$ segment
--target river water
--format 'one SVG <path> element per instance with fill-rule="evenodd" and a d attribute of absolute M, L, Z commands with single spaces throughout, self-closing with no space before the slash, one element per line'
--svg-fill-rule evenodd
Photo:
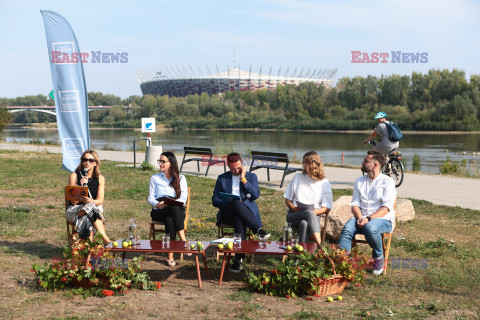
<path fill-rule="evenodd" d="M 223 155 L 232 149 L 244 154 L 248 154 L 252 151 L 284 152 L 298 159 L 307 151 L 314 150 L 318 152 L 325 163 L 342 164 L 342 152 L 344 156 L 344 164 L 359 165 L 369 147 L 362 144 L 363 140 L 369 136 L 365 133 L 324 133 L 269 131 L 228 131 L 206 130 L 190 131 L 161 131 L 152 134 L 152 145 L 162 145 L 164 150 L 183 151 L 183 146 L 202 146 L 214 148 L 214 152 L 219 155 Z M 477 171 L 480 158 L 480 134 L 437 134 L 433 135 L 406 133 L 400 143 L 400 150 L 406 160 L 408 170 L 410 171 L 414 154 L 419 154 L 421 162 L 421 171 L 428 173 L 438 173 L 440 164 L 449 156 L 455 161 L 467 160 L 467 168 Z M 137 138 L 143 138 L 147 135 L 132 129 L 91 129 L 91 147 L 99 149 L 133 150 L 133 141 Z M 37 139 L 43 142 L 47 140 L 59 141 L 57 129 L 23 129 L 8 127 L 1 135 L 6 142 L 13 142 L 24 143 Z M 140 141 L 140 146 L 146 142 Z"/>

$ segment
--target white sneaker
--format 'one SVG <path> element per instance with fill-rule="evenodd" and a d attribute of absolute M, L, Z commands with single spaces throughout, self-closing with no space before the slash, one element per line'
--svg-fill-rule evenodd
<path fill-rule="evenodd" d="M 379 268 L 381 269 L 376 269 L 372 270 L 372 275 L 373 275 L 377 276 L 382 274 L 384 270 L 383 268 Z"/>

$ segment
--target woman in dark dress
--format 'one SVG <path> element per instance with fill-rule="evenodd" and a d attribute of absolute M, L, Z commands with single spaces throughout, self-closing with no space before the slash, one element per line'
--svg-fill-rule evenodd
<path fill-rule="evenodd" d="M 104 244 L 108 244 L 110 240 L 105 232 L 102 204 L 104 200 L 105 179 L 100 173 L 100 160 L 96 151 L 92 150 L 86 150 L 81 157 L 81 162 L 74 172 L 70 176 L 69 181 L 69 185 L 78 186 L 88 186 L 89 192 L 89 197 L 82 197 L 78 203 L 70 203 L 66 211 L 66 215 L 67 221 L 74 223 L 80 238 L 93 240 L 93 227 L 102 235 Z"/>

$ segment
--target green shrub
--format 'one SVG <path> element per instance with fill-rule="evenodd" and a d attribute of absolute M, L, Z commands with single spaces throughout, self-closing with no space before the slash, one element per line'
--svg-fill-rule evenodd
<path fill-rule="evenodd" d="M 442 163 L 439 169 L 442 174 L 457 174 L 459 171 L 459 167 L 458 163 L 451 161 L 451 157 L 449 156 L 448 155 L 446 161 L 442 162 Z"/>
<path fill-rule="evenodd" d="M 420 171 L 421 169 L 421 162 L 420 158 L 418 154 L 414 154 L 414 156 L 412 162 L 412 171 Z"/>

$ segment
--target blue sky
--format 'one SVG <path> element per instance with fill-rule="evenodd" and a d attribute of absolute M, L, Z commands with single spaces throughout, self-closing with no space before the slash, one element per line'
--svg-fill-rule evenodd
<path fill-rule="evenodd" d="M 468 0 L 444 1 L 417 0 L 389 1 L 294 1 L 281 0 L 233 1 L 137 1 L 39 1 L 29 0 L 7 1 L 0 1 L 0 37 L 2 41 L 0 89 L 0 97 L 13 97 L 34 94 L 48 94 L 52 87 L 43 21 L 39 10 L 46 9 L 58 12 L 67 19 L 75 32 L 81 51 L 128 52 L 128 64 L 84 64 L 87 90 L 114 94 L 124 98 L 134 94 L 141 94 L 135 75 L 137 70 L 152 66 L 167 65 L 191 65 L 196 70 L 197 63 L 203 69 L 206 64 L 219 67 L 220 71 L 233 67 L 233 53 L 235 52 L 237 64 L 243 69 L 258 72 L 261 65 L 264 70 L 283 68 L 338 68 L 337 79 L 343 76 L 409 74 L 413 71 L 424 72 L 433 68 L 456 68 L 464 70 L 468 77 L 472 74 L 480 74 L 479 54 L 480 50 L 480 1 Z M 369 53 L 398 51 L 419 53 L 428 51 L 428 63 L 372 64 L 352 64 L 351 50 Z"/>

